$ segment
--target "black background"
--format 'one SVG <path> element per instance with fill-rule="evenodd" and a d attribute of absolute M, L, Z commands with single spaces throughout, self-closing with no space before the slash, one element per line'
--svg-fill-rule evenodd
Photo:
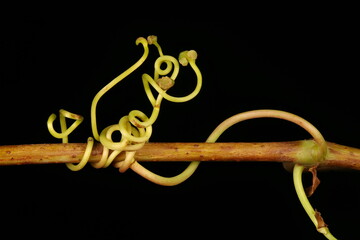
<path fill-rule="evenodd" d="M 157 35 L 165 54 L 176 56 L 182 51 L 193 49 L 199 53 L 197 63 L 203 74 L 203 87 L 199 95 L 190 102 L 180 103 L 163 102 L 159 118 L 153 127 L 152 142 L 203 142 L 216 126 L 228 117 L 243 111 L 266 108 L 289 111 L 310 121 L 320 130 L 328 141 L 359 148 L 357 68 L 357 39 L 351 14 L 334 12 L 325 15 L 307 14 L 279 16 L 275 14 L 261 18 L 256 15 L 241 19 L 234 15 L 227 20 L 212 14 L 207 18 L 198 17 L 196 12 L 185 12 L 183 17 L 170 17 L 162 12 L 159 18 L 131 18 L 102 17 L 92 14 L 77 18 L 64 13 L 54 16 L 50 13 L 44 16 L 28 14 L 4 20 L 1 42 L 1 144 L 55 143 L 59 141 L 51 137 L 46 128 L 46 120 L 50 114 L 62 108 L 85 116 L 85 121 L 70 137 L 70 142 L 85 142 L 90 135 L 90 106 L 93 97 L 102 87 L 133 64 L 142 55 L 142 47 L 135 45 L 136 37 Z M 277 163 L 203 163 L 191 178 L 182 184 L 172 187 L 158 186 L 140 177 L 130 170 L 123 174 L 112 168 L 97 170 L 88 166 L 79 172 L 72 172 L 62 165 L 6 166 L 0 168 L 1 195 L 0 202 L 2 223 L 0 233 L 4 236 L 10 233 L 15 237 L 69 237 L 104 239 L 141 239 L 145 238 L 176 239 L 180 238 L 263 239 L 267 236 L 278 239 L 326 239 L 318 233 L 298 201 L 292 182 L 292 176 Z M 334 235 L 342 239 L 360 239 L 357 229 L 359 225 L 360 176 L 357 171 L 319 172 L 321 185 L 310 200 L 321 213 Z M 115 123 L 132 109 L 139 109 L 150 115 L 151 109 L 142 88 L 141 73 L 153 74 L 152 65 L 157 56 L 155 47 L 150 46 L 150 56 L 145 64 L 101 99 L 98 108 L 100 129 Z M 232 127 L 218 141 L 283 141 L 307 139 L 309 135 L 297 126 L 281 120 L 261 119 L 244 122 Z M 177 96 L 189 93 L 195 85 L 195 78 L 190 68 L 182 68 L 175 87 L 168 92 Z M 175 175 L 186 167 L 186 163 L 143 164 L 160 174 L 167 176 Z"/>

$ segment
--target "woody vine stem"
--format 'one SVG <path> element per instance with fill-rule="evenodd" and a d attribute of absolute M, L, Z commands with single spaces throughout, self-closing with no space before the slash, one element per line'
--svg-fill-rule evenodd
<path fill-rule="evenodd" d="M 86 148 L 79 163 L 65 163 L 69 169 L 75 171 L 81 170 L 89 162 L 94 168 L 103 168 L 112 165 L 124 173 L 129 168 L 150 181 L 160 185 L 169 186 L 180 184 L 189 178 L 199 166 L 200 161 L 192 161 L 184 171 L 174 177 L 164 177 L 150 171 L 140 164 L 136 159 L 136 154 L 149 140 L 153 131 L 152 126 L 159 116 L 161 104 L 164 99 L 176 103 L 186 102 L 197 96 L 202 86 L 202 75 L 196 63 L 197 57 L 197 52 L 193 50 L 180 52 L 178 59 L 164 54 L 155 36 L 150 36 L 146 39 L 141 37 L 136 40 L 136 45 L 142 45 L 144 52 L 137 62 L 102 88 L 95 96 L 91 105 L 91 125 L 93 137 L 88 137 Z M 275 118 L 289 121 L 301 127 L 311 135 L 313 141 L 304 143 L 303 151 L 297 153 L 293 168 L 293 179 L 297 195 L 306 212 L 318 231 L 328 239 L 336 239 L 330 232 L 319 212 L 312 207 L 307 197 L 315 191 L 317 185 L 316 168 L 323 163 L 329 154 L 329 147 L 322 135 L 311 123 L 296 115 L 284 111 L 265 109 L 245 112 L 237 114 L 223 121 L 207 138 L 206 143 L 215 143 L 222 133 L 235 124 L 247 120 L 258 118 Z M 134 110 L 115 123 L 99 131 L 97 121 L 97 106 L 103 95 L 107 93 L 110 89 L 123 80 L 145 62 L 149 54 L 149 45 L 154 45 L 159 55 L 154 64 L 154 70 L 153 77 L 145 73 L 141 77 L 145 93 L 152 107 L 152 111 L 149 117 L 140 110 Z M 50 134 L 56 138 L 61 139 L 63 143 L 68 143 L 68 136 L 83 122 L 83 117 L 62 109 L 59 112 L 60 132 L 56 131 L 53 125 L 58 115 L 53 114 L 48 118 L 47 125 Z M 196 76 L 196 84 L 194 90 L 186 96 L 177 97 L 168 94 L 168 90 L 174 86 L 180 71 L 180 66 L 190 66 Z M 302 172 L 309 169 L 313 174 L 313 185 L 310 194 L 306 195 L 302 182 Z M 98 162 L 89 161 L 95 145 L 95 141 L 102 146 L 101 158 Z M 114 142 L 112 136 L 114 132 L 120 132 L 121 136 L 120 141 Z M 125 153 L 124 161 L 114 161 L 119 155 Z M 67 119 L 74 120 L 71 125 L 67 127 Z"/>

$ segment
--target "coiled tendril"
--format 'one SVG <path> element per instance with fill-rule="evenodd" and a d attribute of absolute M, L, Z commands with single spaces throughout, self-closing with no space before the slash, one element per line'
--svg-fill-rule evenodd
<path fill-rule="evenodd" d="M 89 160 L 94 143 L 94 139 L 102 144 L 103 148 L 103 152 L 100 161 L 91 165 L 96 168 L 101 168 L 110 166 L 118 155 L 122 152 L 126 152 L 124 161 L 117 162 L 113 165 L 118 168 L 120 172 L 125 172 L 129 167 L 133 170 L 150 181 L 163 185 L 169 186 L 178 184 L 186 180 L 195 170 L 199 163 L 192 163 L 181 173 L 174 177 L 163 177 L 151 172 L 138 163 L 135 159 L 136 151 L 143 147 L 146 142 L 150 139 L 152 132 L 152 126 L 158 117 L 160 110 L 160 106 L 163 99 L 174 102 L 184 102 L 193 99 L 200 91 L 202 84 L 202 75 L 195 62 L 197 58 L 197 53 L 193 50 L 181 52 L 179 56 L 179 60 L 169 55 L 164 55 L 156 36 L 150 36 L 146 39 L 141 37 L 136 40 L 136 45 L 142 44 L 144 52 L 140 59 L 128 69 L 114 79 L 99 91 L 95 96 L 92 102 L 91 109 L 91 122 L 93 137 L 89 137 L 87 146 L 82 159 L 78 164 L 68 163 L 67 167 L 74 171 L 77 171 L 83 168 Z M 140 110 L 133 110 L 128 115 L 121 118 L 118 123 L 109 126 L 102 130 L 100 135 L 97 128 L 96 111 L 97 105 L 100 99 L 104 94 L 138 68 L 146 59 L 149 53 L 149 44 L 155 45 L 160 55 L 155 62 L 154 67 L 154 78 L 147 74 L 142 74 L 142 82 L 147 96 L 153 108 L 150 118 Z M 179 64 L 186 66 L 189 64 L 196 74 L 197 82 L 195 89 L 189 94 L 182 97 L 175 97 L 168 94 L 167 90 L 173 86 L 180 70 Z M 56 118 L 55 113 L 50 116 L 47 123 L 48 129 L 52 136 L 62 139 L 63 143 L 68 143 L 68 135 L 84 120 L 81 116 L 61 109 L 59 113 L 60 117 L 61 132 L 59 133 L 54 130 L 53 123 Z M 115 143 L 112 139 L 112 134 L 117 131 L 121 134 L 121 140 Z M 66 125 L 66 118 L 76 120 L 68 129 Z M 153 93 L 151 87 L 159 94 L 155 97 Z M 165 64 L 166 68 L 160 68 Z"/>
<path fill-rule="evenodd" d="M 93 137 L 88 137 L 87 146 L 81 161 L 77 164 L 67 163 L 67 167 L 73 171 L 77 171 L 83 168 L 89 160 L 94 143 L 94 138 L 102 144 L 103 150 L 101 160 L 91 165 L 96 168 L 108 167 L 121 152 L 125 152 L 125 160 L 113 164 L 121 173 L 130 168 L 148 180 L 161 185 L 170 186 L 178 184 L 184 181 L 192 175 L 199 165 L 198 161 L 191 162 L 183 172 L 173 177 L 164 177 L 151 172 L 136 161 L 135 156 L 137 150 L 141 149 L 150 138 L 152 133 L 152 126 L 159 115 L 161 103 L 163 99 L 174 102 L 184 102 L 193 99 L 200 91 L 202 84 L 202 75 L 195 62 L 198 54 L 193 50 L 181 52 L 178 60 L 173 57 L 163 53 L 156 36 L 150 36 L 146 39 L 141 37 L 136 40 L 136 44 L 142 44 L 144 52 L 140 59 L 133 65 L 101 89 L 94 97 L 91 107 L 91 122 Z M 142 74 L 142 80 L 145 92 L 153 108 L 150 118 L 140 110 L 132 110 L 128 115 L 121 118 L 118 123 L 108 126 L 99 135 L 96 118 L 96 107 L 101 97 L 108 91 L 139 67 L 147 59 L 149 52 L 148 44 L 155 45 L 160 55 L 154 63 L 154 78 L 147 74 Z M 319 232 L 323 233 L 326 238 L 335 240 L 318 212 L 313 209 L 306 196 L 302 183 L 302 173 L 304 169 L 304 165 L 315 166 L 324 159 L 327 153 L 327 144 L 320 132 L 309 122 L 291 113 L 275 110 L 255 110 L 234 115 L 222 122 L 212 133 L 208 138 L 206 142 L 216 142 L 220 135 L 232 125 L 245 120 L 257 118 L 280 118 L 295 123 L 308 131 L 317 145 L 311 147 L 308 154 L 294 166 L 293 177 L 295 188 L 301 203 Z M 82 116 L 61 109 L 59 113 L 61 132 L 54 131 L 53 123 L 56 118 L 55 114 L 50 115 L 47 122 L 48 129 L 52 136 L 62 139 L 63 143 L 67 143 L 69 134 L 84 120 Z M 185 66 L 190 65 L 196 75 L 197 83 L 194 91 L 184 97 L 175 97 L 168 94 L 167 90 L 174 85 L 180 69 L 179 64 Z M 117 142 L 112 141 L 112 134 L 117 131 L 121 133 L 121 139 Z M 66 118 L 76 120 L 67 129 Z M 152 91 L 151 87 L 159 94 L 155 97 Z M 165 64 L 166 68 L 160 68 Z"/>

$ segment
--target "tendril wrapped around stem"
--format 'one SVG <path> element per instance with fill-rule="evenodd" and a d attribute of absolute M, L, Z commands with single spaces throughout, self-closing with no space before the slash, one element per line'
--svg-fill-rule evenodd
<path fill-rule="evenodd" d="M 131 167 L 134 171 L 152 181 L 164 185 L 175 185 L 187 179 L 195 170 L 194 166 L 199 164 L 190 164 L 192 170 L 190 175 L 187 169 L 182 173 L 177 176 L 170 178 L 165 178 L 151 172 L 136 162 L 135 157 L 136 151 L 140 149 L 150 139 L 152 132 L 152 126 L 159 115 L 161 103 L 163 99 L 174 102 L 183 102 L 188 101 L 195 97 L 200 91 L 202 84 L 202 75 L 195 62 L 197 55 L 194 50 L 181 52 L 178 59 L 168 55 L 164 55 L 156 36 L 150 36 L 146 39 L 141 37 L 136 40 L 136 45 L 142 44 L 144 52 L 140 59 L 128 69 L 110 82 L 97 93 L 94 98 L 91 107 L 91 125 L 94 138 L 102 144 L 103 148 L 102 156 L 100 161 L 96 163 L 92 163 L 92 167 L 99 168 L 110 166 L 117 155 L 124 151 L 126 152 L 126 156 L 125 160 L 114 165 L 120 172 L 124 172 Z M 146 114 L 139 110 L 133 110 L 128 115 L 121 118 L 117 124 L 110 125 L 102 130 L 100 134 L 97 127 L 96 112 L 97 105 L 99 101 L 104 94 L 134 71 L 147 59 L 149 52 L 149 44 L 156 45 L 159 55 L 154 64 L 154 78 L 147 74 L 142 74 L 142 80 L 145 92 L 153 108 L 151 116 L 147 118 Z M 180 66 L 179 62 L 185 67 L 189 62 L 196 75 L 197 79 L 197 83 L 193 92 L 186 96 L 182 97 L 175 97 L 168 94 L 167 90 L 173 86 L 180 70 Z M 48 128 L 51 134 L 55 137 L 63 139 L 64 144 L 68 142 L 68 136 L 83 120 L 81 116 L 68 112 L 64 110 L 60 110 L 60 117 L 61 133 L 57 133 L 52 125 L 57 115 L 53 114 L 48 118 Z M 77 171 L 83 168 L 88 161 L 95 140 L 91 136 L 88 140 L 87 147 L 81 162 L 77 164 L 66 164 L 72 170 Z M 112 136 L 115 131 L 120 132 L 121 138 L 119 142 L 114 142 Z M 76 120 L 69 129 L 66 126 L 66 118 Z M 158 93 L 156 99 L 153 93 L 151 87 Z M 161 67 L 165 64 L 165 68 Z"/>
<path fill-rule="evenodd" d="M 138 38 L 135 43 L 143 46 L 144 52 L 140 59 L 128 69 L 110 82 L 95 95 L 91 107 L 91 122 L 93 137 L 88 137 L 87 146 L 81 161 L 77 164 L 67 163 L 67 167 L 75 172 L 82 169 L 88 161 L 94 144 L 94 139 L 100 142 L 103 147 L 102 157 L 99 162 L 92 163 L 92 167 L 99 168 L 108 167 L 121 152 L 125 152 L 125 160 L 115 163 L 114 166 L 123 172 L 130 168 L 145 178 L 157 184 L 168 186 L 176 185 L 188 179 L 196 170 L 200 162 L 196 161 L 190 163 L 184 171 L 174 177 L 164 177 L 151 172 L 136 161 L 136 151 L 142 148 L 150 139 L 152 132 L 152 126 L 159 115 L 161 103 L 163 99 L 173 102 L 184 102 L 193 99 L 200 91 L 202 84 L 202 75 L 196 64 L 197 54 L 194 50 L 180 52 L 179 61 L 172 56 L 164 55 L 155 35 L 147 38 Z M 313 138 L 316 143 L 308 152 L 298 156 L 299 160 L 295 165 L 293 171 L 293 178 L 296 191 L 302 205 L 319 232 L 329 239 L 335 239 L 330 232 L 317 211 L 314 210 L 306 197 L 302 183 L 302 172 L 306 166 L 315 166 L 323 160 L 328 152 L 327 144 L 320 132 L 310 123 L 304 119 L 288 112 L 266 109 L 246 112 L 235 115 L 225 120 L 212 132 L 205 142 L 215 143 L 222 133 L 233 125 L 245 120 L 257 118 L 274 118 L 283 119 L 295 123 L 307 131 Z M 147 59 L 149 52 L 149 45 L 155 45 L 160 55 L 154 63 L 154 78 L 144 72 L 142 76 L 142 81 L 145 92 L 153 108 L 150 118 L 140 110 L 133 110 L 127 116 L 123 116 L 118 122 L 103 129 L 99 135 L 97 126 L 96 113 L 97 104 L 104 94 L 134 71 Z M 50 133 L 56 138 L 62 139 L 63 143 L 68 143 L 68 137 L 83 120 L 82 116 L 60 109 L 59 114 L 61 133 L 55 131 L 53 124 L 57 116 L 53 113 L 48 119 L 47 125 Z M 196 75 L 197 81 L 195 88 L 190 94 L 180 97 L 171 96 L 166 92 L 174 85 L 180 69 L 180 65 L 185 66 L 190 65 Z M 114 143 L 112 136 L 117 130 L 121 135 L 120 141 Z M 66 118 L 74 120 L 71 126 L 67 129 Z M 157 97 L 153 95 L 153 90 L 157 93 Z"/>

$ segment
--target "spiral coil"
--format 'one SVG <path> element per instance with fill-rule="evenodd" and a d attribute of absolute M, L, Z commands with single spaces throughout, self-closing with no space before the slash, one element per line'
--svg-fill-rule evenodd
<path fill-rule="evenodd" d="M 198 164 L 190 163 L 191 174 L 189 172 L 188 168 L 182 173 L 177 176 L 168 178 L 160 176 L 151 172 L 138 163 L 135 158 L 136 151 L 142 148 L 146 142 L 148 142 L 152 133 L 152 126 L 159 115 L 161 103 L 163 99 L 174 102 L 184 102 L 193 99 L 200 91 L 202 84 L 202 75 L 195 62 L 197 58 L 197 53 L 193 50 L 181 52 L 179 56 L 179 60 L 169 55 L 164 55 L 156 36 L 150 36 L 146 39 L 141 37 L 136 40 L 136 45 L 143 44 L 144 52 L 140 59 L 133 65 L 101 89 L 94 97 L 91 108 L 91 118 L 93 137 L 88 137 L 87 146 L 81 161 L 77 164 L 69 163 L 66 164 L 68 168 L 74 171 L 80 170 L 88 163 L 94 143 L 94 139 L 102 144 L 103 148 L 102 156 L 99 162 L 90 164 L 96 168 L 105 168 L 111 165 L 116 157 L 122 152 L 126 152 L 124 161 L 113 163 L 114 167 L 118 168 L 120 172 L 124 172 L 130 168 L 151 181 L 155 182 L 162 185 L 175 185 L 185 181 L 195 170 Z M 154 78 L 146 73 L 142 75 L 142 82 L 147 96 L 153 108 L 150 118 L 140 110 L 133 110 L 127 116 L 123 116 L 117 124 L 110 125 L 102 130 L 100 135 L 97 128 L 96 113 L 97 105 L 101 97 L 109 90 L 125 78 L 140 66 L 147 58 L 149 53 L 149 49 L 148 45 L 155 45 L 160 56 L 156 60 L 154 64 Z M 53 125 L 57 115 L 53 114 L 48 118 L 47 124 L 50 134 L 56 138 L 62 139 L 63 143 L 68 143 L 68 137 L 83 120 L 82 116 L 61 109 L 59 112 L 61 129 L 60 133 L 56 132 Z M 189 64 L 196 74 L 197 82 L 195 89 L 188 95 L 181 97 L 173 97 L 166 92 L 174 85 L 180 69 L 180 65 L 186 66 Z M 112 136 L 114 132 L 120 132 L 122 138 L 117 142 L 113 141 Z M 75 121 L 68 129 L 66 123 L 66 117 Z M 155 97 L 153 93 L 152 88 L 159 94 Z M 165 64 L 166 68 L 160 68 Z"/>

